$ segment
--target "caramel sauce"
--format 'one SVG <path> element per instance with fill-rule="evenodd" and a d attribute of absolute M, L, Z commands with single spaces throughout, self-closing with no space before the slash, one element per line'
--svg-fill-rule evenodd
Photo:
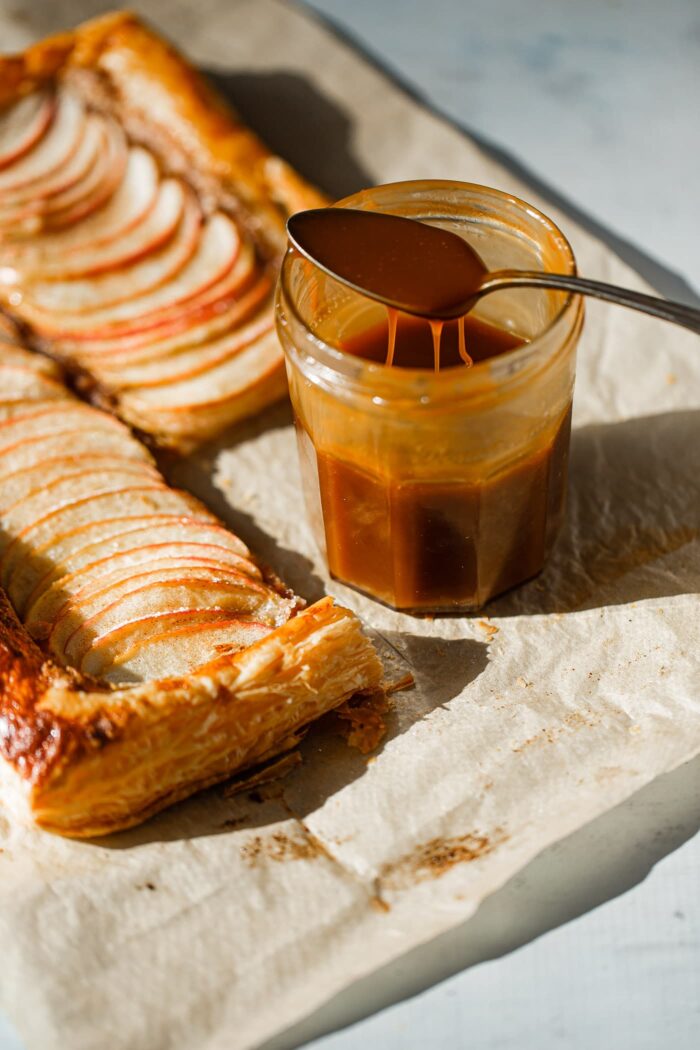
<path fill-rule="evenodd" d="M 374 445 L 363 463 L 362 443 L 348 433 L 347 448 L 316 448 L 301 424 L 298 428 L 303 479 L 312 520 L 323 536 L 331 574 L 401 610 L 447 611 L 479 607 L 491 597 L 529 579 L 541 569 L 563 512 L 571 411 L 567 411 L 538 437 L 501 468 L 482 463 L 477 473 L 456 452 L 454 468 L 436 458 L 434 479 L 410 476 L 410 472 L 382 473 L 382 459 Z M 433 226 L 380 213 L 341 209 L 322 209 L 293 216 L 288 225 L 294 245 L 321 267 L 357 289 L 402 309 L 389 308 L 385 321 L 340 344 L 345 353 L 396 369 L 416 369 L 447 373 L 497 356 L 524 344 L 522 338 L 468 314 L 469 294 L 479 287 L 487 271 L 481 259 L 463 239 Z M 406 421 L 406 442 L 411 441 L 410 414 Z"/>
<path fill-rule="evenodd" d="M 524 345 L 524 340 L 509 331 L 491 325 L 471 315 L 452 321 L 433 321 L 388 310 L 388 319 L 341 343 L 342 349 L 356 357 L 397 368 L 442 370 L 479 362 Z"/>
<path fill-rule="evenodd" d="M 490 598 L 536 575 L 541 569 L 563 513 L 571 415 L 568 411 L 537 449 L 492 476 L 471 480 L 399 480 L 380 475 L 328 452 L 315 450 L 306 433 L 299 431 L 308 503 L 317 505 L 316 519 L 322 523 L 329 568 L 333 576 L 401 609 L 441 611 L 478 607 Z M 434 365 L 434 332 L 427 320 L 401 315 L 343 343 L 345 352 L 382 364 L 393 358 L 394 367 L 432 369 Z M 468 315 L 464 322 L 444 322 L 440 342 L 441 368 L 464 367 L 464 344 L 475 363 L 522 345 L 521 338 Z"/>

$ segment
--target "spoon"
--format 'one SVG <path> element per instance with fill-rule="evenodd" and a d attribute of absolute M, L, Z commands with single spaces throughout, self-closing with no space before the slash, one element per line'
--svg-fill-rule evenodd
<path fill-rule="evenodd" d="M 678 303 L 600 282 L 570 275 L 507 269 L 490 272 L 476 251 L 457 234 L 413 219 L 382 213 L 343 208 L 320 208 L 297 213 L 288 219 L 287 230 L 291 244 L 304 256 L 329 275 L 358 292 L 397 310 L 435 320 L 451 320 L 465 315 L 482 296 L 507 288 L 520 287 L 545 288 L 591 296 L 646 313 L 682 326 L 700 334 L 700 310 Z"/>

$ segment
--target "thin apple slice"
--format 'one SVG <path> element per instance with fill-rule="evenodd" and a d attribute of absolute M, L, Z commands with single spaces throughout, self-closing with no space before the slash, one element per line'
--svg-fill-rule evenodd
<path fill-rule="evenodd" d="M 100 137 L 103 143 L 98 148 L 97 158 L 83 178 L 65 190 L 51 197 L 39 198 L 17 208 L 14 214 L 5 213 L 1 217 L 3 237 L 14 238 L 38 234 L 43 230 L 51 230 L 72 225 L 99 208 L 113 195 L 123 178 L 128 150 L 123 130 L 111 120 L 95 117 L 99 124 Z"/>
<path fill-rule="evenodd" d="M 104 145 L 104 134 L 99 118 L 87 118 L 84 133 L 77 148 L 66 163 L 41 181 L 22 188 L 11 195 L 0 194 L 0 226 L 14 223 L 32 216 L 51 207 L 53 201 L 73 190 L 76 185 L 87 178 L 97 161 L 99 152 Z"/>
<path fill-rule="evenodd" d="M 162 483 L 129 484 L 122 482 L 114 489 L 106 489 L 60 506 L 32 520 L 14 526 L 14 534 L 8 543 L 0 534 L 0 585 L 9 593 L 11 589 L 10 582 L 17 565 L 28 557 L 32 558 L 35 550 L 58 534 L 95 520 L 105 508 L 111 513 L 129 514 L 129 501 L 134 499 L 134 514 L 150 509 L 154 514 L 158 507 L 158 498 L 170 490 Z M 177 502 L 173 501 L 175 510 Z"/>
<path fill-rule="evenodd" d="M 44 182 L 69 163 L 79 150 L 86 132 L 89 121 L 82 103 L 77 97 L 64 91 L 58 98 L 55 115 L 47 131 L 34 147 L 13 164 L 0 171 L 0 201 L 3 208 L 8 204 L 27 195 L 44 193 Z"/>
<path fill-rule="evenodd" d="M 268 635 L 272 629 L 268 625 L 234 619 L 217 619 L 211 622 L 199 623 L 191 620 L 186 626 L 175 627 L 173 615 L 170 628 L 139 638 L 139 632 L 143 630 L 143 621 L 138 621 L 130 631 L 130 636 L 138 638 L 129 648 L 122 648 L 124 639 L 107 635 L 89 649 L 81 661 L 81 670 L 114 684 L 164 679 L 188 674 L 212 660 L 234 655 Z"/>
<path fill-rule="evenodd" d="M 82 570 L 70 577 L 64 576 L 57 580 L 27 607 L 24 619 L 26 627 L 37 638 L 39 628 L 50 627 L 68 605 L 81 606 L 98 593 L 112 594 L 119 585 L 130 589 L 139 585 L 138 580 L 152 578 L 156 571 L 173 569 L 173 575 L 179 580 L 186 578 L 195 570 L 205 569 L 225 575 L 229 569 L 236 574 L 236 569 L 226 565 L 222 562 L 202 555 L 178 552 L 168 556 L 164 554 L 153 554 L 150 562 L 124 564 L 113 570 L 108 566 L 94 573 L 90 569 Z"/>
<path fill-rule="evenodd" d="M 0 337 L 2 338 L 3 344 L 8 343 L 19 346 L 23 345 L 15 324 L 7 317 L 0 312 Z"/>
<path fill-rule="evenodd" d="M 100 374 L 110 382 L 124 374 L 130 366 L 154 362 L 204 345 L 231 332 L 255 314 L 271 296 L 274 286 L 268 275 L 264 275 L 238 297 L 224 300 L 221 310 L 211 310 L 210 315 L 203 320 L 195 320 L 190 328 L 184 327 L 172 334 L 159 335 L 160 328 L 153 331 L 150 338 L 138 335 L 80 344 L 79 357 L 90 367 L 99 368 Z"/>
<path fill-rule="evenodd" d="M 38 91 L 21 98 L 0 112 L 0 170 L 14 163 L 34 146 L 46 131 L 54 115 L 56 102 L 53 92 L 47 91 Z"/>
<path fill-rule="evenodd" d="M 260 571 L 251 558 L 250 552 L 240 539 L 219 523 L 203 509 L 203 516 L 189 517 L 163 514 L 144 518 L 130 519 L 116 519 L 111 530 L 101 527 L 109 523 L 96 523 L 96 530 L 83 529 L 83 543 L 78 546 L 72 546 L 70 551 L 64 550 L 59 559 L 54 551 L 54 565 L 53 578 L 74 573 L 86 566 L 95 566 L 124 552 L 141 552 L 144 548 L 167 544 L 202 545 L 225 551 L 228 557 L 240 559 L 241 571 L 255 577 L 260 577 Z"/>
<path fill-rule="evenodd" d="M 108 242 L 77 251 L 59 258 L 51 258 L 38 262 L 33 272 L 23 272 L 20 279 L 26 283 L 36 279 L 64 281 L 89 274 L 93 277 L 122 268 L 158 251 L 173 238 L 184 214 L 187 196 L 185 188 L 179 179 L 165 179 L 161 185 L 152 208 L 140 223 L 126 231 L 123 236 L 114 238 Z M 75 292 L 76 284 L 71 282 L 70 288 Z"/>
<path fill-rule="evenodd" d="M 200 237 L 202 214 L 194 195 L 189 191 L 185 194 L 183 184 L 175 184 L 175 216 L 169 227 L 173 234 L 164 246 L 154 243 L 152 252 L 146 242 L 144 255 L 116 270 L 81 278 L 32 282 L 24 292 L 30 309 L 58 315 L 57 323 L 61 325 L 63 316 L 104 316 L 105 311 L 134 300 L 176 278 L 196 251 Z"/>
<path fill-rule="evenodd" d="M 96 249 L 125 234 L 142 222 L 154 205 L 159 186 L 159 175 L 156 162 L 148 150 L 137 146 L 129 149 L 124 175 L 113 195 L 103 206 L 70 227 L 41 234 L 30 239 L 3 243 L 3 257 L 21 271 L 31 271 L 47 260 L 68 259 L 68 253 Z"/>
<path fill-rule="evenodd" d="M 0 365 L 14 365 L 29 369 L 36 374 L 40 373 L 51 378 L 60 378 L 62 374 L 60 367 L 49 358 L 37 353 L 30 353 L 19 343 L 9 343 L 5 341 L 4 333 L 0 332 Z"/>
<path fill-rule="evenodd" d="M 258 593 L 245 580 L 222 572 L 200 568 L 185 569 L 177 567 L 171 570 L 164 569 L 154 572 L 149 579 L 147 573 L 94 594 L 80 603 L 72 602 L 55 621 L 48 638 L 48 649 L 60 660 L 76 667 L 92 642 L 108 632 L 137 618 L 189 608 L 226 610 L 242 615 L 255 612 L 261 603 Z"/>
<path fill-rule="evenodd" d="M 33 401 L 24 413 L 17 413 L 0 423 L 0 451 L 32 437 L 42 437 L 61 432 L 74 426 L 91 428 L 92 432 L 105 431 L 116 432 L 130 437 L 130 433 L 124 425 L 114 417 L 97 411 L 89 406 L 76 402 L 67 407 L 68 403 L 57 399 L 38 406 Z"/>
<path fill-rule="evenodd" d="M 0 401 L 6 404 L 28 400 L 35 402 L 52 399 L 65 399 L 66 391 L 65 386 L 57 379 L 41 373 L 25 364 L 6 363 L 0 359 Z"/>
<path fill-rule="evenodd" d="M 118 379 L 112 378 L 110 390 L 143 389 L 190 380 L 223 364 L 272 330 L 273 318 L 270 310 L 266 308 L 263 313 L 244 326 L 206 345 L 196 347 L 165 359 L 125 369 Z"/>
<path fill-rule="evenodd" d="M 0 562 L 5 578 L 4 586 L 15 608 L 22 615 L 36 590 L 61 571 L 62 561 L 97 543 L 106 544 L 114 537 L 133 529 L 138 529 L 159 523 L 163 524 L 184 521 L 199 521 L 204 529 L 216 520 L 200 505 L 201 517 L 195 517 L 198 509 L 179 493 L 166 488 L 142 487 L 100 497 L 90 506 L 89 500 L 49 518 L 48 528 L 40 528 L 31 533 L 29 529 L 14 550 L 9 547 Z M 27 540 L 32 539 L 30 552 Z"/>
<path fill-rule="evenodd" d="M 49 199 L 49 205 L 44 210 L 42 216 L 43 226 L 49 229 L 68 226 L 76 223 L 102 206 L 114 193 L 123 179 L 128 155 L 128 144 L 123 131 L 114 121 L 108 121 L 103 118 L 103 129 L 106 139 L 106 148 L 100 150 L 97 160 L 84 179 L 65 191 Z"/>
<path fill-rule="evenodd" d="M 114 519 L 82 527 L 69 534 L 56 538 L 56 542 L 48 545 L 41 552 L 52 565 L 36 582 L 21 610 L 16 606 L 21 613 L 57 580 L 75 573 L 87 566 L 96 566 L 125 551 L 139 551 L 146 545 L 150 546 L 175 543 L 208 545 L 225 551 L 229 557 L 240 559 L 242 571 L 255 578 L 261 578 L 260 570 L 251 559 L 250 552 L 238 538 L 205 512 L 201 517 L 188 517 L 164 514 L 143 517 Z"/>
<path fill-rule="evenodd" d="M 149 570 L 157 565 L 180 564 L 189 568 L 194 564 L 212 568 L 230 569 L 260 581 L 261 575 L 258 567 L 224 547 L 201 543 L 165 542 L 127 548 L 118 553 L 110 553 L 90 562 L 71 572 L 52 573 L 53 581 L 48 586 L 45 579 L 42 586 L 35 589 L 23 612 L 27 620 L 51 621 L 64 600 L 86 588 L 107 585 L 126 575 L 141 572 L 144 564 L 148 562 Z"/>
<path fill-rule="evenodd" d="M 75 479 L 90 476 L 94 485 L 97 475 L 110 474 L 114 472 L 134 474 L 142 480 L 160 479 L 160 475 L 154 466 L 138 458 L 129 458 L 108 453 L 100 454 L 87 454 L 82 450 L 78 455 L 59 455 L 44 462 L 13 471 L 0 480 L 0 513 L 9 520 L 15 507 L 31 498 L 39 501 L 37 509 L 40 514 L 44 508 L 50 509 L 63 492 L 70 488 L 69 479 L 78 487 Z"/>
<path fill-rule="evenodd" d="M 155 489 L 165 487 L 163 482 L 142 478 L 142 469 L 138 466 L 113 470 L 92 470 L 83 472 L 82 476 L 61 481 L 18 502 L 4 511 L 3 533 L 0 537 L 0 549 L 4 549 L 9 540 L 11 546 L 15 543 L 13 538 L 24 534 L 25 529 L 41 529 L 42 523 L 49 523 L 54 515 L 67 511 L 72 507 L 80 508 L 85 500 L 96 502 L 99 496 L 122 491 L 128 488 L 142 488 L 151 486 Z M 2 570 L 6 566 L 2 560 Z"/>
<path fill-rule="evenodd" d="M 145 564 L 123 568 L 113 573 L 107 573 L 97 578 L 87 577 L 77 591 L 70 598 L 69 606 L 89 612 L 95 612 L 112 604 L 123 595 L 142 588 L 151 583 L 182 583 L 193 580 L 208 580 L 213 583 L 222 582 L 240 590 L 243 596 L 241 612 L 262 606 L 268 607 L 271 592 L 262 581 L 253 579 L 233 568 L 212 563 L 207 559 L 182 559 L 164 557 Z M 213 603 L 205 602 L 206 607 Z"/>
<path fill-rule="evenodd" d="M 59 457 L 79 458 L 84 468 L 97 454 L 102 462 L 106 456 L 117 457 L 123 461 L 141 462 L 152 467 L 152 460 L 144 447 L 116 431 L 106 429 L 87 432 L 81 426 L 40 437 L 34 436 L 15 443 L 5 450 L 0 449 L 0 485 L 14 473 L 47 465 Z"/>
<path fill-rule="evenodd" d="M 259 310 L 263 302 L 272 297 L 273 283 L 267 274 L 258 278 L 252 286 L 243 290 L 239 296 L 231 296 L 202 310 L 193 311 L 190 325 L 177 323 L 148 331 L 104 339 L 61 344 L 63 351 L 69 349 L 89 367 L 95 367 L 106 376 L 119 375 L 123 367 L 157 360 L 203 345 L 220 336 L 232 331 Z"/>
<path fill-rule="evenodd" d="M 232 270 L 240 254 L 241 240 L 235 224 L 222 213 L 215 213 L 204 225 L 196 250 L 185 266 L 170 280 L 140 295 L 133 288 L 131 298 L 118 304 L 86 312 L 58 313 L 40 307 L 29 301 L 22 302 L 19 313 L 45 335 L 86 339 L 101 338 L 121 330 L 121 326 L 134 329 L 157 326 L 164 314 L 169 315 L 182 304 L 203 292 Z"/>
<path fill-rule="evenodd" d="M 52 399 L 50 394 L 42 398 L 21 397 L 13 399 L 8 395 L 6 400 L 0 391 L 0 428 L 7 423 L 16 422 L 43 410 L 49 405 L 54 404 L 58 405 L 65 401 L 57 392 Z M 62 387 L 63 395 L 66 387 Z"/>
<path fill-rule="evenodd" d="M 193 378 L 125 392 L 118 396 L 118 410 L 123 419 L 136 423 L 138 419 L 148 418 L 150 430 L 165 440 L 196 432 L 199 439 L 214 433 L 223 426 L 232 424 L 249 413 L 252 407 L 269 403 L 286 390 L 281 349 L 274 332 L 270 332 L 242 350 L 230 359 Z"/>
<path fill-rule="evenodd" d="M 201 541 L 199 535 L 208 530 L 199 522 L 196 529 L 190 527 L 188 539 L 165 539 L 159 533 L 163 531 L 176 531 L 172 528 L 140 530 L 136 535 L 129 533 L 118 537 L 119 542 L 101 543 L 92 546 L 91 553 L 81 549 L 69 569 L 64 562 L 60 570 L 54 570 L 52 588 L 56 582 L 63 588 L 70 587 L 72 594 L 75 586 L 109 576 L 127 569 L 134 571 L 148 561 L 178 558 L 188 560 L 194 558 L 232 569 L 259 581 L 263 578 L 260 570 L 249 558 L 245 558 L 230 547 L 219 543 Z M 48 589 L 44 581 L 42 590 Z M 180 528 L 179 536 L 184 531 Z"/>

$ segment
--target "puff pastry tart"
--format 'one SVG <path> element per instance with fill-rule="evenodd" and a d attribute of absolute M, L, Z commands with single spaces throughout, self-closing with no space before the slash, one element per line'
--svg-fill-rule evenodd
<path fill-rule="evenodd" d="M 14 329 L 0 318 L 0 756 L 10 798 L 42 827 L 71 836 L 92 836 L 133 825 L 173 802 L 291 747 L 300 728 L 359 691 L 378 688 L 382 672 L 376 653 L 353 614 L 325 599 L 307 609 L 274 577 L 267 575 L 247 548 L 192 496 L 168 487 L 145 449 L 116 418 L 78 400 L 64 387 L 57 363 L 22 348 Z"/>
<path fill-rule="evenodd" d="M 0 58 L 0 301 L 26 325 L 33 345 L 64 361 L 83 381 L 95 400 L 165 445 L 186 450 L 285 394 L 283 359 L 273 329 L 271 299 L 278 264 L 285 247 L 284 220 L 294 210 L 323 203 L 323 198 L 249 132 L 181 56 L 129 13 L 115 13 L 33 46 L 22 55 Z"/>

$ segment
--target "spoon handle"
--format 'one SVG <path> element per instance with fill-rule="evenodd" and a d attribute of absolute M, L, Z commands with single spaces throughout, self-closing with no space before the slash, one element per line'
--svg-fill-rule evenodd
<path fill-rule="evenodd" d="M 700 334 L 700 309 L 605 283 L 580 277 L 547 273 L 507 270 L 500 270 L 491 274 L 481 287 L 480 294 L 495 291 L 501 287 L 542 287 L 587 295 L 643 312 L 664 320 L 677 324 Z"/>

